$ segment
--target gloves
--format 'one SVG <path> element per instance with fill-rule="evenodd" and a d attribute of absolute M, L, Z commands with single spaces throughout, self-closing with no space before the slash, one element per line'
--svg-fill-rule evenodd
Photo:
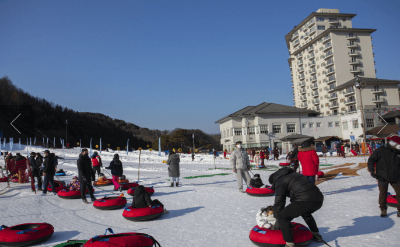
<path fill-rule="evenodd" d="M 266 222 L 263 226 L 263 228 L 264 228 L 268 229 L 271 228 L 271 224 L 267 223 Z"/>
<path fill-rule="evenodd" d="M 371 173 L 371 177 L 372 177 L 376 179 L 377 179 L 377 175 L 372 172 Z"/>

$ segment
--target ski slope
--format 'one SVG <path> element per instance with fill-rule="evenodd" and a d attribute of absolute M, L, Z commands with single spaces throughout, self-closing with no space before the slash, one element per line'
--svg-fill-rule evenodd
<path fill-rule="evenodd" d="M 170 212 L 157 220 L 145 222 L 131 222 L 122 217 L 122 210 L 106 211 L 98 211 L 90 204 L 83 204 L 81 200 L 64 200 L 52 195 L 40 196 L 30 191 L 30 184 L 12 184 L 10 189 L 5 188 L 6 183 L 0 183 L 0 205 L 1 209 L 0 224 L 10 226 L 23 223 L 46 222 L 54 226 L 55 232 L 52 238 L 39 246 L 53 246 L 71 239 L 89 239 L 96 235 L 104 234 L 105 229 L 111 227 L 115 233 L 130 232 L 140 232 L 152 235 L 163 247 L 186 246 L 202 246 L 206 247 L 221 246 L 254 246 L 248 237 L 250 231 L 256 223 L 255 216 L 259 208 L 274 204 L 274 197 L 260 198 L 238 193 L 235 177 L 230 169 L 229 160 L 218 158 L 214 161 L 212 155 L 196 155 L 195 161 L 191 162 L 191 156 L 186 154 L 181 156 L 181 187 L 170 189 L 167 167 L 162 161 L 168 159 L 163 156 L 159 157 L 157 152 L 142 151 L 140 155 L 140 184 L 147 186 L 154 186 L 155 192 L 151 199 L 159 199 Z M 366 162 L 366 157 L 349 157 L 345 159 L 338 157 L 328 157 L 319 159 L 325 172 L 330 171 L 345 163 L 355 163 L 349 169 L 356 169 L 357 176 L 349 176 L 340 174 L 335 178 L 318 185 L 325 196 L 324 206 L 314 216 L 324 239 L 332 246 L 399 246 L 400 218 L 396 218 L 396 208 L 388 208 L 388 218 L 379 217 L 380 211 L 378 205 L 378 189 L 375 180 L 371 178 L 365 167 L 357 170 L 358 164 Z M 67 176 L 58 178 L 68 182 L 77 174 L 76 163 L 80 149 L 60 150 L 56 149 L 51 151 L 65 158 L 64 162 L 59 161 L 59 167 L 67 172 Z M 127 153 L 119 152 L 124 168 L 124 173 L 130 181 L 138 181 L 139 151 Z M 279 161 L 267 161 L 268 170 L 252 170 L 253 173 L 260 173 L 264 183 L 267 183 L 268 176 L 279 168 L 279 162 L 284 162 L 284 157 Z M 112 195 L 113 186 L 96 189 L 95 196 L 98 198 Z M 107 166 L 115 153 L 102 151 L 101 155 L 104 165 Z M 23 150 L 15 150 L 26 156 L 27 151 L 44 152 L 44 148 L 36 147 L 32 148 L 22 147 Z M 311 242 L 308 246 L 323 246 L 322 243 Z M 300 217 L 294 222 L 305 223 Z M 0 159 L 0 166 L 4 165 L 4 159 Z M 390 186 L 389 191 L 395 193 Z"/>

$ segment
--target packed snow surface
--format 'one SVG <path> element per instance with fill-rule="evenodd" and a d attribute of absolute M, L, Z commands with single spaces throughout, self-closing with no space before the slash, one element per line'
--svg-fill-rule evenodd
<path fill-rule="evenodd" d="M 238 192 L 235 176 L 230 168 L 229 160 L 218 157 L 215 161 L 211 155 L 197 155 L 193 162 L 190 154 L 182 154 L 181 159 L 181 187 L 171 189 L 166 164 L 161 162 L 168 159 L 164 154 L 160 157 L 157 152 L 144 151 L 129 152 L 119 152 L 124 168 L 124 173 L 131 182 L 138 181 L 139 156 L 140 163 L 139 183 L 146 186 L 154 186 L 155 192 L 151 199 L 159 199 L 170 212 L 153 221 L 135 222 L 125 220 L 122 216 L 123 209 L 110 211 L 96 210 L 91 203 L 83 204 L 81 200 L 65 200 L 53 195 L 41 196 L 32 192 L 29 184 L 12 183 L 10 188 L 6 188 L 6 183 L 0 183 L 1 225 L 11 226 L 24 223 L 48 222 L 56 228 L 53 237 L 39 246 L 53 246 L 71 239 L 89 239 L 97 235 L 103 235 L 106 228 L 112 228 L 115 233 L 130 232 L 146 233 L 154 237 L 163 247 L 188 246 L 255 246 L 249 239 L 249 232 L 256 225 L 255 216 L 259 208 L 274 204 L 274 197 L 254 197 Z M 339 173 L 335 178 L 317 185 L 325 195 L 324 206 L 314 214 L 322 237 L 332 246 L 399 246 L 400 218 L 396 218 L 396 209 L 389 207 L 387 219 L 379 217 L 380 211 L 378 205 L 378 190 L 376 182 L 369 174 L 366 168 L 357 169 L 358 163 L 365 163 L 368 157 L 330 157 L 324 158 L 320 157 L 320 162 L 324 172 L 334 170 L 345 163 L 354 164 L 347 166 L 356 171 L 357 176 Z M 58 178 L 68 183 L 77 173 L 76 162 L 80 149 L 53 149 L 56 155 L 65 157 L 64 162 L 60 160 L 58 168 L 67 171 L 67 176 Z M 261 170 L 253 169 L 252 173 L 260 173 L 264 183 L 268 183 L 268 176 L 279 168 L 279 162 L 284 162 L 284 154 L 279 161 L 267 161 L 267 169 Z M 95 197 L 112 196 L 113 185 L 96 189 Z M 104 166 L 108 166 L 114 154 L 110 152 L 101 152 Z M 24 156 L 28 151 L 42 152 L 45 150 L 39 147 L 31 148 L 23 146 L 20 151 Z M 324 246 L 322 243 L 311 242 L 308 246 Z M 295 222 L 304 223 L 303 218 L 295 218 Z M 112 177 L 106 171 L 102 170 L 107 177 Z M 4 165 L 3 159 L 0 160 L 0 166 Z M 394 194 L 393 190 L 389 185 L 389 191 Z"/>

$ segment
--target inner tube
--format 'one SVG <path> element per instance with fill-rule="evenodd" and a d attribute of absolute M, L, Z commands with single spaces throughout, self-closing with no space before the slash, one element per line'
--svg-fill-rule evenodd
<path fill-rule="evenodd" d="M 262 196 L 273 196 L 275 192 L 275 191 L 271 189 L 271 186 L 269 186 L 265 188 L 256 188 L 249 186 L 248 188 L 247 186 L 246 192 L 248 195 L 261 197 Z"/>
<path fill-rule="evenodd" d="M 67 242 L 59 244 L 53 247 L 81 247 L 88 241 L 86 240 L 68 240 Z"/>
<path fill-rule="evenodd" d="M 7 182 L 8 180 L 8 178 L 6 177 L 2 178 L 0 178 L 0 182 Z"/>
<path fill-rule="evenodd" d="M 145 187 L 145 191 L 146 191 L 151 195 L 153 195 L 155 191 L 154 191 L 153 187 Z M 127 194 L 131 195 L 132 196 L 133 196 L 135 191 L 135 187 L 133 188 L 128 189 Z"/>
<path fill-rule="evenodd" d="M 319 178 L 323 178 L 324 176 L 324 172 L 320 171 L 319 170 L 317 174 Z"/>
<path fill-rule="evenodd" d="M 122 233 L 118 234 L 106 235 L 97 236 L 87 241 L 84 245 L 84 247 L 115 247 L 119 246 L 130 247 L 145 247 L 160 246 L 158 242 L 151 236 L 143 233 L 138 233 L 130 232 L 128 233 Z"/>
<path fill-rule="evenodd" d="M 281 230 L 273 230 L 261 228 L 256 225 L 250 232 L 249 237 L 252 242 L 257 246 L 278 247 L 283 247 L 287 244 L 283 237 Z M 304 246 L 308 244 L 312 239 L 313 235 L 308 228 L 301 224 L 297 223 L 292 223 L 292 227 L 293 239 L 296 246 Z"/>
<path fill-rule="evenodd" d="M 59 181 L 54 181 L 55 189 L 55 190 L 57 193 L 62 190 L 65 189 L 64 184 Z M 48 183 L 47 190 L 47 191 L 52 192 L 52 187 L 51 189 L 50 183 Z"/>
<path fill-rule="evenodd" d="M 22 224 L 10 227 L 2 226 L 0 232 L 0 246 L 30 246 L 38 244 L 43 242 L 47 240 L 51 237 L 54 232 L 54 229 L 52 225 L 47 223 L 25 223 L 27 224 Z"/>
<path fill-rule="evenodd" d="M 279 163 L 279 166 L 290 166 L 290 163 Z"/>
<path fill-rule="evenodd" d="M 135 208 L 129 207 L 124 209 L 123 214 L 122 214 L 125 219 L 133 221 L 142 221 L 151 220 L 155 219 L 159 217 L 163 214 L 164 210 L 162 206 L 156 205 L 156 206 L 141 208 Z"/>
<path fill-rule="evenodd" d="M 112 181 L 113 180 L 108 179 L 104 182 L 99 182 L 97 181 L 93 183 L 93 185 L 98 186 L 108 186 L 113 184 Z"/>
<path fill-rule="evenodd" d="M 122 208 L 124 208 L 127 202 L 126 197 L 116 196 L 114 197 L 106 197 L 96 200 L 93 204 L 93 205 L 96 209 L 103 210 L 112 210 Z"/>
<path fill-rule="evenodd" d="M 387 206 L 396 207 L 397 207 L 398 203 L 396 197 L 396 195 L 388 195 L 387 198 Z"/>
<path fill-rule="evenodd" d="M 126 190 L 130 189 L 131 188 L 137 187 L 139 184 L 135 183 L 120 183 L 121 186 L 123 186 L 123 189 Z"/>
<path fill-rule="evenodd" d="M 77 199 L 81 198 L 81 192 L 80 190 L 76 191 L 69 191 L 65 189 L 62 190 L 57 193 L 57 194 L 60 198 L 65 199 Z M 87 189 L 86 192 L 87 195 L 89 193 Z M 95 191 L 93 188 L 93 192 Z"/>

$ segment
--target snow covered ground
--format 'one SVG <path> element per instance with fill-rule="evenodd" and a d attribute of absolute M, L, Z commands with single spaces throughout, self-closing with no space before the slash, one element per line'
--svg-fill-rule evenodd
<path fill-rule="evenodd" d="M 122 216 L 122 210 L 105 211 L 96 210 L 91 204 L 85 205 L 79 200 L 64 200 L 52 195 L 42 197 L 31 192 L 28 184 L 11 184 L 11 189 L 5 189 L 6 183 L 0 183 L 0 224 L 10 226 L 23 223 L 36 222 L 48 222 L 56 228 L 53 237 L 41 246 L 52 246 L 70 239 L 88 239 L 96 235 L 104 234 L 105 229 L 111 227 L 115 233 L 128 232 L 140 232 L 152 235 L 163 247 L 174 246 L 254 246 L 248 237 L 250 231 L 255 224 L 255 215 L 259 208 L 274 204 L 274 197 L 261 198 L 239 193 L 228 160 L 219 158 L 214 161 L 212 155 L 198 155 L 192 163 L 190 155 L 181 155 L 181 187 L 170 189 L 166 164 L 162 163 L 167 157 L 159 157 L 157 152 L 142 151 L 140 158 L 140 184 L 147 186 L 154 186 L 155 192 L 151 199 L 159 199 L 170 212 L 157 220 L 145 222 L 133 222 L 125 220 Z M 384 219 L 379 217 L 378 198 L 378 189 L 375 180 L 371 178 L 366 168 L 358 169 L 357 164 L 367 162 L 365 157 L 349 157 L 345 159 L 337 157 L 319 158 L 324 172 L 330 171 L 345 163 L 355 163 L 350 166 L 360 176 L 349 176 L 340 174 L 335 178 L 318 185 L 325 196 L 323 208 L 314 214 L 322 236 L 332 246 L 399 246 L 400 218 L 396 218 L 396 211 L 393 207 L 388 210 L 389 217 Z M 68 175 L 59 179 L 69 182 L 73 176 L 77 174 L 76 162 L 80 149 L 71 149 L 64 152 L 60 150 L 53 150 L 59 156 L 65 156 L 65 161 L 60 163 L 58 168 L 64 169 Z M 139 151 L 127 154 L 119 151 L 124 167 L 124 173 L 131 182 L 138 181 Z M 252 170 L 253 173 L 260 173 L 265 184 L 271 172 L 279 169 L 278 164 L 285 161 L 283 157 L 280 161 L 268 161 L 266 170 Z M 105 191 L 96 189 L 95 195 L 98 199 L 103 196 L 110 196 L 113 186 L 102 187 Z M 102 152 L 101 157 L 107 167 L 114 153 Z M 43 152 L 44 148 L 29 148 L 29 151 Z M 16 151 L 26 155 L 27 149 L 23 146 L 24 150 Z M 313 242 L 308 246 L 324 246 Z M 300 217 L 294 222 L 305 223 Z M 4 165 L 4 161 L 0 159 L 0 166 Z M 395 193 L 390 186 L 389 192 Z"/>

